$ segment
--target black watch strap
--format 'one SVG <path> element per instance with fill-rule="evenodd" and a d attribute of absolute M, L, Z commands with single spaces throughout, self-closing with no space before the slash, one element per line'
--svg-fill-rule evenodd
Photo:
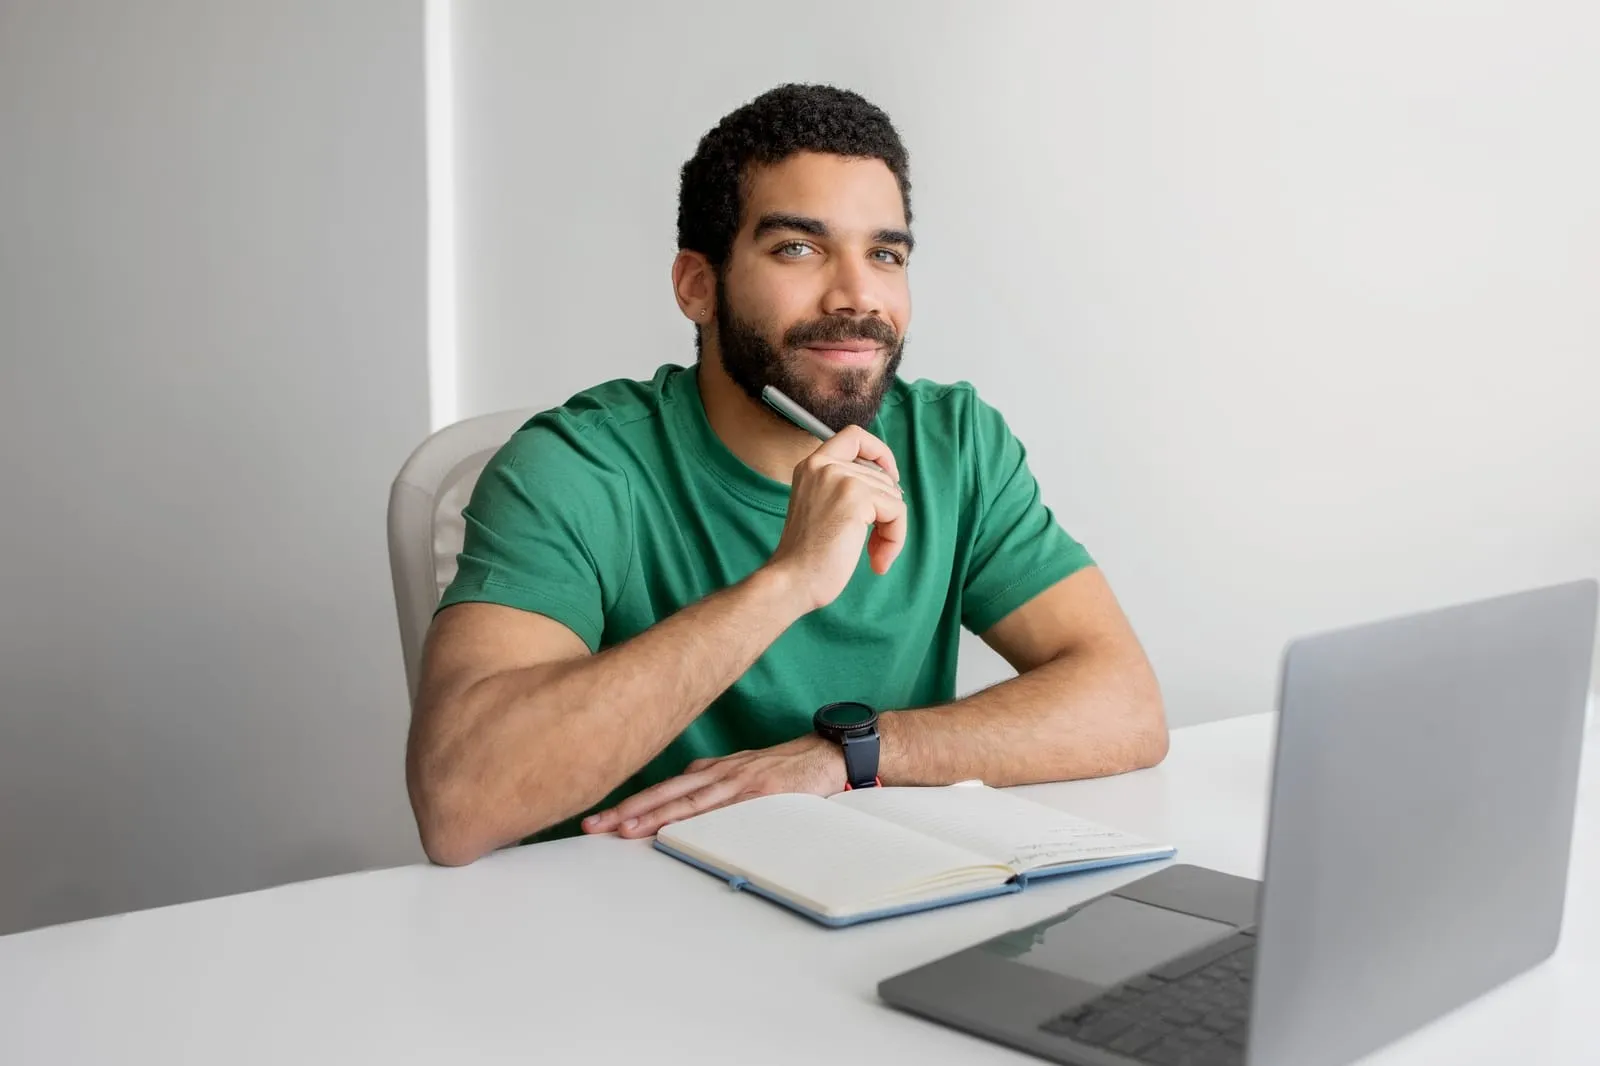
<path fill-rule="evenodd" d="M 840 741 L 846 766 L 847 788 L 854 789 L 879 786 L 879 735 L 875 729 L 864 735 L 843 737 Z"/>

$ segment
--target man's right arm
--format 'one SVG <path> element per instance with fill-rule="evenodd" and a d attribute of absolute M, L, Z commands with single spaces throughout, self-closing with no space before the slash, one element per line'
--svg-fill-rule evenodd
<path fill-rule="evenodd" d="M 763 568 L 742 582 L 697 602 L 626 642 L 591 656 L 580 638 L 558 622 L 509 607 L 476 603 L 458 604 L 441 612 L 429 637 L 424 685 L 413 722 L 406 777 L 424 848 L 434 862 L 459 865 L 587 809 L 648 762 L 744 672 L 808 607 L 784 572 Z"/>
<path fill-rule="evenodd" d="M 460 603 L 439 612 L 430 631 L 407 751 L 407 784 L 424 849 L 433 862 L 457 866 L 587 810 L 657 755 L 801 616 L 832 601 L 849 582 L 865 542 L 875 571 L 885 573 L 903 545 L 905 509 L 892 478 L 855 464 L 857 456 L 887 464 L 897 479 L 892 456 L 881 442 L 852 426 L 819 449 L 797 469 L 785 530 L 771 561 L 740 582 L 690 605 L 634 637 L 595 655 L 568 627 L 541 615 L 491 603 Z"/>

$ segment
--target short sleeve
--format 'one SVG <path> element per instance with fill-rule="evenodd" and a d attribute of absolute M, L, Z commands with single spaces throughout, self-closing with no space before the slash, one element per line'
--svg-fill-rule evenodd
<path fill-rule="evenodd" d="M 570 424 L 558 414 L 545 414 L 526 425 L 486 465 L 462 513 L 465 535 L 455 578 L 445 590 L 438 609 L 465 602 L 490 602 L 544 615 L 568 627 L 594 651 L 599 649 L 607 608 L 614 604 L 628 573 L 632 552 L 632 519 L 626 474 L 596 450 L 587 430 Z"/>
<path fill-rule="evenodd" d="M 979 506 L 962 594 L 962 623 L 969 629 L 980 634 L 1040 593 L 1079 570 L 1094 564 L 1089 552 L 1059 525 L 1050 509 L 1042 501 L 1039 487 L 1027 464 L 1025 447 L 1012 433 L 1000 413 L 974 396 L 969 425 Z"/>

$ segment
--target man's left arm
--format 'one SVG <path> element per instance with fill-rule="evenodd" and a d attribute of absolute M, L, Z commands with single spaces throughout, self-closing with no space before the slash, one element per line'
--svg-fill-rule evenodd
<path fill-rule="evenodd" d="M 980 636 L 1018 671 L 1018 676 L 948 705 L 884 713 L 880 718 L 880 773 L 885 784 L 929 786 L 976 778 L 996 787 L 1115 774 L 1151 766 L 1164 759 L 1169 741 L 1159 687 L 1147 657 L 1099 567 L 1088 566 L 1059 581 L 1009 613 Z"/>
<path fill-rule="evenodd" d="M 1157 764 L 1166 755 L 1168 737 L 1158 685 L 1148 660 L 1099 568 L 1086 566 L 1016 608 L 980 635 L 1019 672 L 1019 676 L 947 705 L 880 714 L 880 777 L 885 785 L 938 785 L 976 778 L 996 787 L 1121 773 Z M 587 831 L 643 838 L 663 826 L 723 804 L 779 792 L 837 793 L 847 786 L 842 751 L 833 743 L 811 734 L 774 747 L 697 761 L 682 774 L 633 795 L 584 826 Z"/>

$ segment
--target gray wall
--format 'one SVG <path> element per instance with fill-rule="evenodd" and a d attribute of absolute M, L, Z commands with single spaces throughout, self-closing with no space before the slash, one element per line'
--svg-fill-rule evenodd
<path fill-rule="evenodd" d="M 462 413 L 554 402 L 603 377 L 645 376 L 662 361 L 692 361 L 690 334 L 669 293 L 677 172 L 701 133 L 724 112 L 781 80 L 827 80 L 859 89 L 891 112 L 911 147 L 919 248 L 911 273 L 916 309 L 903 373 L 972 381 L 1011 418 L 1062 521 L 1098 554 L 1151 651 L 1177 724 L 1269 708 L 1281 644 L 1298 632 L 1600 570 L 1600 143 L 1592 128 L 1600 87 L 1600 13 L 1593 4 L 1359 2 L 1336 4 L 818 1 L 804 11 L 724 0 L 691 6 L 469 0 L 456 11 Z M 1004 676 L 1003 664 L 970 641 L 965 688 Z"/>
<path fill-rule="evenodd" d="M 7 1 L 0 8 L 0 578 L 0 932 L 418 858 L 402 783 L 405 695 L 386 565 L 383 517 L 388 480 L 427 429 L 421 4 L 383 1 L 257 3 Z"/>

